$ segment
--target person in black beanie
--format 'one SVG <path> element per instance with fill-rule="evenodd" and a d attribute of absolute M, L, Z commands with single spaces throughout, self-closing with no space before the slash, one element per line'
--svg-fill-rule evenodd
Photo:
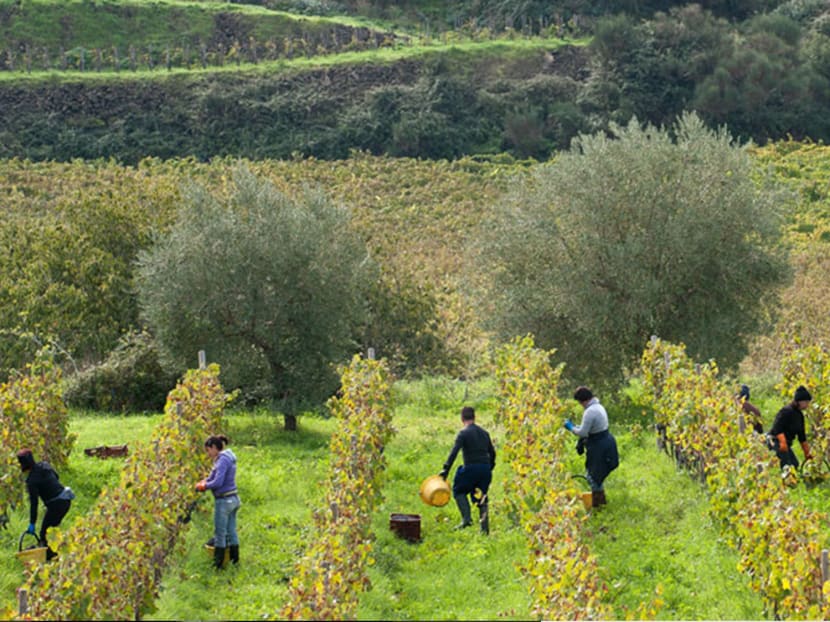
<path fill-rule="evenodd" d="M 59 526 L 70 508 L 72 499 L 76 498 L 71 489 L 61 484 L 57 473 L 47 461 L 36 462 L 31 449 L 22 449 L 17 454 L 17 458 L 23 472 L 27 473 L 26 484 L 30 499 L 30 521 L 26 532 L 34 535 L 38 508 L 38 497 L 42 500 L 46 509 L 38 538 L 41 546 L 47 548 L 46 557 L 49 561 L 58 554 L 48 546 L 46 534 L 49 528 Z"/>
<path fill-rule="evenodd" d="M 799 462 L 793 451 L 793 442 L 797 438 L 801 445 L 806 461 L 812 458 L 810 448 L 806 440 L 806 436 L 803 412 L 809 407 L 813 397 L 803 385 L 797 387 L 794 393 L 792 402 L 781 409 L 777 414 L 768 434 L 771 438 L 782 469 L 788 465 L 794 468 L 799 467 Z"/>

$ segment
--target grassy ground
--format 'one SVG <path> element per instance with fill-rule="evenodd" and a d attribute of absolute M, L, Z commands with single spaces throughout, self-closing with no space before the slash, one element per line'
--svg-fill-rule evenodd
<path fill-rule="evenodd" d="M 501 433 L 493 421 L 495 406 L 492 387 L 432 379 L 421 383 L 396 385 L 395 435 L 386 448 L 387 468 L 383 502 L 372 521 L 376 538 L 369 575 L 374 588 L 361 597 L 358 620 L 530 619 L 531 601 L 519 567 L 527 558 L 523 532 L 504 517 L 502 483 L 506 465 L 497 463 L 492 491 L 491 536 L 483 537 L 475 528 L 457 532 L 458 513 L 453 504 L 440 508 L 425 506 L 418 497 L 419 482 L 441 468 L 460 424 L 458 414 L 461 404 L 475 405 L 480 423 L 491 431 L 498 449 Z M 239 459 L 241 565 L 217 574 L 202 546 L 212 531 L 212 504 L 207 498 L 198 506 L 190 526 L 171 555 L 156 610 L 148 619 L 277 619 L 292 570 L 310 535 L 311 512 L 319 502 L 327 466 L 328 441 L 337 421 L 321 417 L 302 417 L 298 433 L 283 432 L 281 417 L 262 411 L 229 414 L 227 430 Z M 597 557 L 608 588 L 608 600 L 620 620 L 662 589 L 660 619 L 758 619 L 761 603 L 735 568 L 737 560 L 707 519 L 705 492 L 655 449 L 653 436 L 638 426 L 615 428 L 623 464 L 607 481 L 609 506 L 586 521 L 585 535 Z M 91 506 L 96 491 L 117 477 L 118 461 L 85 458 L 81 448 L 101 444 L 118 444 L 148 437 L 156 417 L 117 417 L 75 415 L 72 428 L 80 437 L 64 480 L 80 493 L 72 514 L 77 519 Z M 13 605 L 22 572 L 11 553 L 0 562 L 0 608 Z M 422 542 L 410 543 L 397 537 L 388 529 L 391 512 L 420 514 Z M 25 512 L 21 507 L 13 513 L 11 530 L 0 533 L 0 544 L 8 551 L 16 550 L 16 538 L 25 526 Z M 574 451 L 570 467 L 575 474 L 583 472 L 581 460 Z"/>

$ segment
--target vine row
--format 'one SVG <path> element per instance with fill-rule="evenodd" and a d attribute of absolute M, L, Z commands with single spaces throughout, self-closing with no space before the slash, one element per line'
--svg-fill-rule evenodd
<path fill-rule="evenodd" d="M 761 595 L 766 613 L 781 619 L 829 619 L 830 605 L 824 597 L 824 582 L 821 569 L 821 554 L 828 544 L 826 515 L 811 510 L 790 493 L 791 473 L 781 470 L 774 453 L 767 449 L 763 438 L 748 426 L 742 432 L 739 420 L 741 414 L 729 388 L 719 380 L 716 362 L 696 364 L 685 354 L 685 347 L 653 338 L 643 353 L 641 367 L 649 405 L 653 408 L 658 428 L 667 450 L 698 470 L 708 487 L 711 513 L 719 522 L 726 539 L 739 555 L 739 568 L 748 575 L 751 588 Z"/>
<path fill-rule="evenodd" d="M 42 351 L 33 363 L 26 366 L 25 372 L 16 374 L 7 382 L 0 385 L 0 443 L 6 449 L 0 458 L 0 522 L 5 522 L 8 511 L 20 504 L 23 499 L 23 488 L 20 484 L 20 468 L 15 456 L 17 449 L 28 448 L 32 450 L 36 460 L 45 460 L 58 470 L 66 466 L 76 436 L 68 432 L 68 411 L 63 401 L 60 387 L 61 369 Z"/>
<path fill-rule="evenodd" d="M 55 541 L 61 555 L 51 563 L 34 567 L 24 587 L 28 595 L 28 619 L 138 619 L 153 608 L 163 567 L 198 495 L 193 486 L 207 466 L 205 453 L 194 451 L 208 435 L 220 429 L 223 411 L 228 399 L 219 382 L 219 365 L 213 364 L 202 370 L 189 370 L 179 384 L 168 394 L 164 418 L 155 428 L 150 442 L 138 446 L 128 459 L 117 487 L 103 490 L 95 506 L 66 532 L 58 532 Z"/>
<path fill-rule="evenodd" d="M 355 356 L 342 374 L 340 396 L 330 399 L 329 408 L 340 424 L 330 443 L 330 466 L 324 497 L 324 506 L 313 513 L 314 533 L 302 557 L 297 563 L 289 588 L 289 597 L 278 617 L 282 619 L 307 620 L 355 619 L 359 594 L 370 587 L 366 567 L 370 559 L 374 537 L 370 529 L 373 509 L 382 501 L 381 478 L 386 466 L 383 450 L 392 434 L 390 396 L 390 378 L 385 362 Z"/>
<path fill-rule="evenodd" d="M 553 353 L 535 348 L 531 337 L 518 338 L 498 350 L 496 357 L 499 403 L 497 419 L 504 428 L 504 442 L 501 451 L 505 461 L 511 465 L 512 475 L 504 484 L 509 513 L 520 522 L 528 539 L 530 558 L 522 568 L 533 599 L 532 615 L 544 619 L 614 619 L 613 611 L 602 601 L 608 589 L 599 577 L 596 558 L 591 553 L 583 533 L 587 519 L 577 490 L 573 489 L 564 458 L 567 437 L 560 426 L 568 411 L 556 393 L 563 366 L 551 367 L 549 360 Z M 644 609 L 639 616 L 644 619 L 648 612 Z"/>

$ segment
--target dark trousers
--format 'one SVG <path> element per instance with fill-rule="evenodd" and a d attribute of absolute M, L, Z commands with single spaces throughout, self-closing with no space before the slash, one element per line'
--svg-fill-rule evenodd
<path fill-rule="evenodd" d="M 456 471 L 453 483 L 453 496 L 461 494 L 470 495 L 478 488 L 481 492 L 483 497 L 487 494 L 492 477 L 492 471 L 489 464 L 472 464 L 460 466 Z M 474 499 L 475 503 L 479 503 L 480 499 Z"/>
<path fill-rule="evenodd" d="M 794 468 L 798 468 L 799 462 L 791 448 L 786 452 L 776 452 L 779 459 L 780 465 L 782 469 L 788 464 Z"/>
<path fill-rule="evenodd" d="M 46 512 L 41 527 L 39 539 L 42 546 L 48 546 L 46 536 L 48 528 L 59 526 L 70 508 L 72 502 L 67 499 L 58 499 L 46 504 Z"/>

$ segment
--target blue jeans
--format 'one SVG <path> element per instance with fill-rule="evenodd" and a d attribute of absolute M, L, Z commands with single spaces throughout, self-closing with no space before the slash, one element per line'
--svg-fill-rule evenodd
<path fill-rule="evenodd" d="M 215 548 L 225 548 L 228 546 L 238 546 L 239 542 L 236 525 L 237 513 L 241 503 L 238 495 L 234 495 L 229 497 L 215 498 L 214 525 Z"/>

